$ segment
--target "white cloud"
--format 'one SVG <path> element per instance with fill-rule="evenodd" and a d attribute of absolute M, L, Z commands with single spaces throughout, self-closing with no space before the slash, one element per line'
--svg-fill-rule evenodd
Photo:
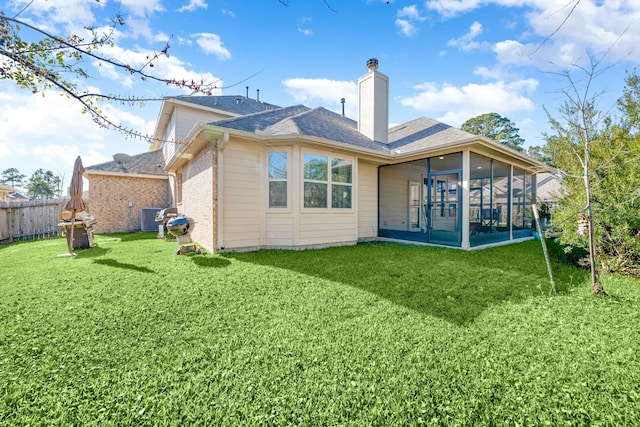
<path fill-rule="evenodd" d="M 227 9 L 222 9 L 221 12 L 223 16 L 235 17 L 235 13 L 231 10 Z"/>
<path fill-rule="evenodd" d="M 417 24 L 425 21 L 427 19 L 422 16 L 415 5 L 412 5 L 401 8 L 397 13 L 397 18 L 395 22 L 396 26 L 399 27 L 399 32 L 407 37 L 411 37 L 417 34 L 418 30 Z"/>
<path fill-rule="evenodd" d="M 84 166 L 92 165 L 102 163 L 111 160 L 111 156 L 107 155 L 96 150 L 74 144 L 56 145 L 58 144 L 47 144 L 45 145 L 37 145 L 33 147 L 31 154 L 39 159 L 43 165 L 43 169 L 48 168 L 62 173 L 66 171 L 65 176 L 69 179 L 76 157 L 80 155 Z"/>
<path fill-rule="evenodd" d="M 408 37 L 411 37 L 417 34 L 417 27 L 407 20 L 405 19 L 401 19 L 397 18 L 395 22 L 396 26 L 400 27 L 399 28 L 399 32 L 404 35 Z"/>
<path fill-rule="evenodd" d="M 607 54 L 606 60 L 610 63 L 625 61 L 640 62 L 640 51 L 637 47 L 637 41 L 640 37 L 640 26 L 635 24 L 640 21 L 640 8 L 637 0 L 617 0 L 613 1 L 585 0 L 552 1 L 548 0 L 427 0 L 426 7 L 447 18 L 492 5 L 503 7 L 518 8 L 529 27 L 519 40 L 506 40 L 500 43 L 510 42 L 511 46 L 496 46 L 496 50 L 502 50 L 506 47 L 515 47 L 514 43 L 520 43 L 521 56 L 529 59 L 529 65 L 539 66 L 553 64 L 557 67 L 565 67 L 579 61 L 584 66 L 590 55 L 598 57 Z M 509 59 L 508 63 L 517 64 L 506 56 L 498 59 Z"/>
<path fill-rule="evenodd" d="M 405 18 L 413 20 L 420 22 L 423 22 L 426 18 L 422 17 L 419 12 L 416 6 L 414 5 L 410 5 L 412 6 L 408 6 L 404 7 L 397 12 L 397 16 L 401 18 Z"/>
<path fill-rule="evenodd" d="M 441 114 L 437 119 L 454 126 L 459 126 L 468 119 L 484 113 L 496 112 L 502 115 L 507 115 L 522 111 L 533 111 L 534 103 L 530 97 L 536 90 L 538 83 L 535 79 L 525 79 L 509 82 L 499 81 L 483 84 L 469 84 L 459 87 L 448 84 L 438 85 L 431 81 L 415 87 L 419 94 L 412 97 L 401 99 L 401 104 L 431 116 Z"/>
<path fill-rule="evenodd" d="M 218 58 L 223 60 L 231 58 L 231 53 L 224 47 L 220 37 L 216 34 L 210 33 L 198 33 L 191 36 L 196 38 L 196 42 L 202 49 L 205 53 L 214 55 Z"/>
<path fill-rule="evenodd" d="M 222 84 L 222 80 L 209 72 L 203 73 L 199 73 L 186 68 L 187 65 L 176 56 L 168 56 L 160 55 L 153 62 L 153 67 L 147 67 L 144 71 L 160 79 L 194 81 L 198 82 L 203 81 L 208 84 L 215 84 L 220 88 Z M 128 65 L 135 69 L 139 69 L 149 61 L 156 52 L 145 50 L 137 50 L 125 49 L 119 46 L 112 47 L 103 47 L 100 51 L 105 57 L 112 58 L 116 58 L 120 63 Z M 119 70 L 115 67 L 103 63 L 101 67 L 96 67 L 101 76 L 108 78 L 130 89 L 141 81 L 139 76 L 129 74 L 126 70 Z M 144 90 L 148 91 L 153 89 L 152 81 L 146 80 L 144 89 L 138 86 L 136 95 L 141 97 Z"/>
<path fill-rule="evenodd" d="M 108 130 L 100 128 L 91 120 L 90 116 L 81 114 L 81 104 L 54 92 L 46 92 L 44 97 L 26 92 L 18 92 L 10 89 L 0 92 L 0 109 L 4 112 L 0 117 L 0 157 L 24 173 L 29 175 L 39 167 L 48 168 L 53 171 L 71 171 L 76 156 L 80 155 L 103 160 L 107 154 L 100 154 L 98 149 L 110 134 Z M 4 152 L 10 153 L 5 160 Z M 44 145 L 40 141 L 48 141 Z"/>
<path fill-rule="evenodd" d="M 341 113 L 342 111 L 341 98 L 345 98 L 345 115 L 353 118 L 357 116 L 357 86 L 356 82 L 348 81 L 340 81 L 325 79 L 294 78 L 283 81 L 285 91 L 293 97 L 295 102 L 304 104 L 311 107 L 320 106 L 331 108 L 336 112 Z"/>
<path fill-rule="evenodd" d="M 313 31 L 312 29 L 306 27 L 312 23 L 312 18 L 308 17 L 303 17 L 299 26 L 298 27 L 298 31 L 304 35 L 304 36 L 308 36 L 313 35 Z"/>
<path fill-rule="evenodd" d="M 39 26 L 44 26 L 49 30 L 58 24 L 63 24 L 66 26 L 87 26 L 93 24 L 95 20 L 93 9 L 104 7 L 104 3 L 96 2 L 88 2 L 85 0 L 52 0 L 46 1 L 16 0 L 7 5 L 11 10 L 16 13 L 26 7 L 25 12 L 18 17 L 22 19 L 29 18 Z"/>
<path fill-rule="evenodd" d="M 190 0 L 188 4 L 181 7 L 177 9 L 178 12 L 182 12 L 189 11 L 189 12 L 194 11 L 199 8 L 207 9 L 208 5 L 204 0 Z"/>
<path fill-rule="evenodd" d="M 30 175 L 35 169 L 42 168 L 70 175 L 76 156 L 81 155 L 85 166 L 104 162 L 110 160 L 113 153 L 121 151 L 134 154 L 145 150 L 149 144 L 136 140 L 126 141 L 125 135 L 117 131 L 105 129 L 96 125 L 88 114 L 82 114 L 82 107 L 78 102 L 54 92 L 46 92 L 44 97 L 8 87 L 8 82 L 3 82 L 0 87 L 0 108 L 3 112 L 0 116 L 0 162 L 4 168 L 15 167 L 23 173 Z M 105 115 L 113 122 L 148 135 L 153 131 L 155 121 L 143 118 L 151 110 L 155 113 L 159 105 L 150 104 L 143 109 L 136 107 L 129 108 L 114 104 L 101 104 L 101 108 Z"/>
<path fill-rule="evenodd" d="M 162 4 L 162 0 L 120 0 L 120 3 L 129 11 L 133 14 L 139 16 L 146 16 L 154 12 L 160 12 L 165 10 Z"/>
<path fill-rule="evenodd" d="M 467 52 L 478 48 L 482 45 L 480 43 L 473 40 L 482 33 L 482 24 L 476 21 L 469 27 L 469 32 L 456 39 L 451 39 L 447 42 L 447 46 L 455 47 L 459 47 L 461 50 Z"/>

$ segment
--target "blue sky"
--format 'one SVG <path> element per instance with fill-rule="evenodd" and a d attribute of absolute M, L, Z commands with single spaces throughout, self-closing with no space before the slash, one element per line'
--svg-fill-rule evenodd
<path fill-rule="evenodd" d="M 340 98 L 346 98 L 346 114 L 356 119 L 356 79 L 365 72 L 367 58 L 379 58 L 379 70 L 390 77 L 390 125 L 425 116 L 456 126 L 481 113 L 496 112 L 514 121 L 527 145 L 542 145 L 541 133 L 550 131 L 543 106 L 553 113 L 563 98 L 561 91 L 567 88 L 567 80 L 558 75 L 575 64 L 588 65 L 590 56 L 604 59 L 602 69 L 609 68 L 595 81 L 594 92 L 602 92 L 600 107 L 605 111 L 613 106 L 623 87 L 625 72 L 640 64 L 640 3 L 636 0 L 440 0 L 415 1 L 357 0 L 257 0 L 235 1 L 203 0 L 100 0 L 35 0 L 19 17 L 57 34 L 81 33 L 84 26 L 103 26 L 118 12 L 127 24 L 116 33 L 116 46 L 104 50 L 104 54 L 137 67 L 151 51 L 161 49 L 170 37 L 170 57 L 158 59 L 153 70 L 159 77 L 218 80 L 224 95 L 245 95 L 249 85 L 249 96 L 255 98 L 260 90 L 260 100 L 283 106 L 302 104 L 341 111 Z M 82 113 L 79 105 L 53 92 L 34 95 L 5 80 L 0 82 L 0 171 L 13 166 L 28 176 L 39 167 L 64 176 L 68 183 L 75 157 L 81 155 L 85 166 L 111 160 L 114 153 L 136 154 L 147 150 L 148 142 L 127 138 L 117 131 L 101 129 Z M 152 97 L 178 95 L 182 91 L 88 64 L 91 78 L 79 84 L 106 93 Z M 143 107 L 105 104 L 102 109 L 111 119 L 144 133 L 152 133 L 161 103 L 148 101 Z M 13 17 L 29 0 L 0 1 L 0 12 Z M 584 76 L 576 72 L 575 77 L 580 83 Z"/>

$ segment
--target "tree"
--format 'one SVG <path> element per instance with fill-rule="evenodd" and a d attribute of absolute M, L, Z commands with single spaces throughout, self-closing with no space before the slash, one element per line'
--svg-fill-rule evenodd
<path fill-rule="evenodd" d="M 546 144 L 542 146 L 532 146 L 528 147 L 527 151 L 527 155 L 532 158 L 544 163 L 551 165 L 553 165 L 551 154 L 547 145 Z"/>
<path fill-rule="evenodd" d="M 10 168 L 3 170 L 1 174 L 2 178 L 0 178 L 0 183 L 7 184 L 14 188 L 18 188 L 23 187 L 26 176 L 25 174 L 21 174 L 16 168 Z"/>
<path fill-rule="evenodd" d="M 555 134 L 545 136 L 552 155 L 553 162 L 563 174 L 563 192 L 559 210 L 554 214 L 554 224 L 562 229 L 561 242 L 571 247 L 580 247 L 588 249 L 593 293 L 600 295 L 605 294 L 599 279 L 600 271 L 615 271 L 634 274 L 640 273 L 640 192 L 640 136 L 636 112 L 640 111 L 640 88 L 638 76 L 634 73 L 627 77 L 623 97 L 617 102 L 622 117 L 616 123 L 611 116 L 598 110 L 597 103 L 598 95 L 590 95 L 589 88 L 592 80 L 600 74 L 594 61 L 590 69 L 580 68 L 586 75 L 584 89 L 580 90 L 570 73 L 565 74 L 571 84 L 564 92 L 566 100 L 559 110 L 559 117 L 554 118 L 547 112 Z M 579 221 L 586 221 L 588 226 L 586 235 L 579 233 Z"/>
<path fill-rule="evenodd" d="M 523 146 L 524 139 L 520 137 L 518 133 L 519 129 L 515 126 L 511 120 L 496 113 L 487 113 L 475 117 L 468 120 L 462 124 L 461 129 L 474 134 L 487 137 L 499 143 L 510 147 L 520 152 L 524 152 Z"/>
<path fill-rule="evenodd" d="M 111 121 L 97 105 L 102 101 L 109 101 L 129 105 L 138 104 L 148 99 L 135 96 L 122 96 L 115 94 L 101 94 L 84 88 L 82 82 L 91 77 L 85 67 L 88 62 L 107 66 L 123 74 L 137 76 L 143 81 L 154 81 L 195 93 L 210 95 L 218 82 L 197 81 L 177 78 L 173 79 L 161 78 L 149 72 L 160 57 L 168 57 L 169 43 L 165 44 L 160 50 L 148 52 L 147 62 L 140 67 L 136 68 L 105 55 L 103 49 L 115 45 L 114 35 L 119 27 L 126 24 L 120 15 L 114 16 L 110 26 L 105 29 L 86 28 L 86 34 L 54 35 L 30 23 L 28 19 L 20 19 L 20 15 L 29 7 L 30 3 L 14 17 L 9 17 L 0 10 L 0 79 L 13 80 L 20 88 L 44 95 L 46 91 L 53 90 L 61 92 L 78 102 L 82 107 L 82 112 L 89 114 L 98 125 L 119 130 L 130 136 L 147 139 L 148 136 Z"/>
<path fill-rule="evenodd" d="M 55 197 L 57 187 L 60 181 L 61 180 L 50 171 L 45 171 L 40 168 L 33 173 L 27 184 L 27 190 L 29 198 L 38 199 L 45 199 Z"/>

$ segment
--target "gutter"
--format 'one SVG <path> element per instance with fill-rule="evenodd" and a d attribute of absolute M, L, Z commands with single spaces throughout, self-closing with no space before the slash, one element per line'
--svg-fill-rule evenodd
<path fill-rule="evenodd" d="M 167 175 L 159 175 L 149 174 L 135 173 L 117 172 L 97 170 L 86 170 L 83 174 L 84 177 L 87 178 L 92 175 L 108 176 L 127 177 L 140 178 L 166 180 L 170 177 Z"/>
<path fill-rule="evenodd" d="M 347 151 L 370 155 L 375 157 L 385 162 L 396 162 L 400 160 L 404 161 L 413 157 L 422 157 L 436 151 L 456 148 L 466 146 L 473 143 L 477 143 L 504 153 L 525 163 L 530 165 L 529 167 L 537 172 L 545 172 L 553 170 L 549 166 L 522 153 L 507 146 L 498 143 L 488 138 L 480 136 L 474 136 L 464 139 L 431 147 L 427 147 L 407 153 L 395 153 L 392 151 L 386 153 L 373 149 L 325 139 L 323 138 L 297 134 L 275 135 L 257 132 L 251 132 L 227 128 L 223 128 L 212 125 L 210 127 L 224 131 L 228 135 L 232 134 L 249 139 L 258 140 L 265 142 L 293 141 L 313 143 L 343 149 Z"/>

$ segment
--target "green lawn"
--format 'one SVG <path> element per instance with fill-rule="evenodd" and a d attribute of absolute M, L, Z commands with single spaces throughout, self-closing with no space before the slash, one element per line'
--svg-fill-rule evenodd
<path fill-rule="evenodd" d="M 79 425 L 149 426 L 326 425 L 531 426 L 640 425 L 640 283 L 610 276 L 602 278 L 609 298 L 591 297 L 587 271 L 554 263 L 559 295 L 553 297 L 538 240 L 476 252 L 389 244 L 372 244 L 299 252 L 279 251 L 218 255 L 183 255 L 173 259 L 175 243 L 155 239 L 153 233 L 96 236 L 99 247 L 78 252 L 77 258 L 57 258 L 67 249 L 64 238 L 0 246 L 0 426 Z"/>

